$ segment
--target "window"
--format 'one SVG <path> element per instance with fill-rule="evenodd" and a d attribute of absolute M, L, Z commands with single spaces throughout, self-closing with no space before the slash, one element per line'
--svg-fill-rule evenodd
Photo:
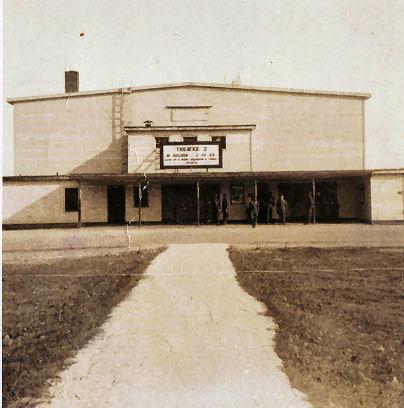
<path fill-rule="evenodd" d="M 187 137 L 183 137 L 183 142 L 187 143 L 191 143 L 189 144 L 197 142 L 197 137 L 195 136 L 191 136 Z"/>
<path fill-rule="evenodd" d="M 207 121 L 209 113 L 209 111 L 212 106 L 206 105 L 190 105 L 186 106 L 178 105 L 171 105 L 165 107 L 170 110 L 170 116 L 172 122 L 196 122 Z"/>
<path fill-rule="evenodd" d="M 78 188 L 66 188 L 65 191 L 65 212 L 74 212 L 78 211 Z"/>
<path fill-rule="evenodd" d="M 141 206 L 142 208 L 149 207 L 149 183 L 142 183 L 141 188 Z M 139 190 L 138 186 L 134 186 L 134 206 L 135 208 L 139 208 Z"/>
<path fill-rule="evenodd" d="M 230 185 L 230 203 L 233 204 L 243 204 L 244 200 L 244 190 L 243 185 Z"/>
<path fill-rule="evenodd" d="M 165 144 L 169 142 L 169 137 L 157 137 L 155 138 L 156 148 L 160 148 L 163 144 Z"/>
<path fill-rule="evenodd" d="M 212 141 L 219 142 L 222 148 L 222 149 L 226 149 L 226 137 L 224 136 L 212 136 Z"/>

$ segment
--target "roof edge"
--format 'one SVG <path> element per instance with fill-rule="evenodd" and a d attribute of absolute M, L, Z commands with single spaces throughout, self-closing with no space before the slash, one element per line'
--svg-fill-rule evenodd
<path fill-rule="evenodd" d="M 189 178 L 196 177 L 216 177 L 220 178 L 233 177 L 270 177 L 278 179 L 284 177 L 313 178 L 311 177 L 342 177 L 351 176 L 355 177 L 360 176 L 371 176 L 372 170 L 320 170 L 308 171 L 290 170 L 288 171 L 260 171 L 228 172 L 217 172 L 175 173 L 169 172 L 147 173 L 146 176 L 153 179 L 179 177 Z M 4 176 L 2 182 L 57 181 L 99 180 L 111 178 L 144 178 L 146 173 L 72 173 L 65 175 L 26 175 Z"/>
<path fill-rule="evenodd" d="M 297 170 L 278 171 L 236 172 L 198 173 L 148 173 L 147 175 L 151 177 L 157 177 L 162 176 L 164 177 L 176 175 L 183 176 L 211 176 L 215 174 L 219 177 L 234 176 L 242 175 L 251 177 L 260 176 L 275 176 L 279 177 L 290 175 L 295 175 L 311 177 L 316 175 L 321 176 L 321 175 L 354 176 L 366 175 L 370 176 L 376 174 L 404 174 L 404 168 L 387 168 L 383 169 L 368 169 L 346 170 L 309 170 L 305 171 Z M 139 177 L 144 178 L 144 173 L 72 173 L 61 175 L 11 175 L 2 177 L 3 182 L 28 181 L 74 181 L 82 178 L 113 177 Z"/>
<path fill-rule="evenodd" d="M 229 130 L 252 130 L 256 128 L 256 124 L 245 124 L 247 125 L 239 124 L 211 125 L 183 125 L 149 126 L 151 127 L 129 125 L 124 127 L 125 132 L 153 132 L 176 131 L 191 131 L 202 130 L 211 131 L 218 130 L 216 131 Z"/>
<path fill-rule="evenodd" d="M 332 91 L 318 90 L 308 90 L 289 88 L 258 87 L 252 86 L 209 83 L 185 82 L 183 83 L 176 83 L 170 84 L 117 88 L 106 90 L 80 91 L 81 92 L 42 95 L 36 96 L 9 98 L 5 101 L 12 105 L 16 103 L 40 100 L 60 99 L 65 98 L 87 96 L 92 96 L 105 95 L 117 93 L 128 93 L 155 90 L 183 88 L 203 88 L 220 89 L 240 91 L 265 92 L 281 93 L 294 94 L 313 95 L 358 98 L 366 100 L 372 97 L 370 93 Z"/>
<path fill-rule="evenodd" d="M 404 168 L 376 168 L 371 170 L 373 174 L 377 175 L 380 174 L 403 174 L 404 176 Z"/>

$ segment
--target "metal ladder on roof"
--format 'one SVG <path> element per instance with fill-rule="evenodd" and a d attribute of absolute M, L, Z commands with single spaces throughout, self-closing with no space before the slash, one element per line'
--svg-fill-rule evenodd
<path fill-rule="evenodd" d="M 113 143 L 122 138 L 121 143 L 122 173 L 127 173 L 128 169 L 128 146 L 127 137 L 124 131 L 124 91 L 122 87 L 119 93 L 112 94 L 112 143 Z"/>
<path fill-rule="evenodd" d="M 123 103 L 124 105 L 123 89 L 121 89 L 121 92 L 112 95 L 112 136 L 113 142 L 123 136 Z"/>

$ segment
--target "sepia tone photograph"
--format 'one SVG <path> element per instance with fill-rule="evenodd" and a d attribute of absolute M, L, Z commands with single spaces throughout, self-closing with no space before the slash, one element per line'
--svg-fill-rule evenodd
<path fill-rule="evenodd" d="M 2 171 L 2 405 L 6 408 L 258 407 L 269 408 L 403 408 L 404 394 L 404 0 L 349 0 L 3 0 Z"/>

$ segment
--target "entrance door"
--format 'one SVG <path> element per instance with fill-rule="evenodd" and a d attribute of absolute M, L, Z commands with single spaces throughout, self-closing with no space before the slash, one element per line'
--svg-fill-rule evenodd
<path fill-rule="evenodd" d="M 220 201 L 221 200 L 220 193 L 220 185 L 214 184 L 200 184 L 200 222 L 204 224 L 214 223 L 216 222 L 214 218 L 213 207 L 215 195 L 219 196 Z"/>
<path fill-rule="evenodd" d="M 337 222 L 339 217 L 339 208 L 337 190 L 337 182 L 320 182 L 316 184 L 316 220 L 319 222 Z"/>
<path fill-rule="evenodd" d="M 266 218 L 268 205 L 269 193 L 269 188 L 267 183 L 258 183 L 257 186 L 257 197 L 259 204 L 258 223 L 266 223 Z"/>
<path fill-rule="evenodd" d="M 108 224 L 121 224 L 125 223 L 125 186 L 108 186 L 107 191 L 108 213 Z"/>
<path fill-rule="evenodd" d="M 283 194 L 288 204 L 288 219 L 292 221 L 305 221 L 307 216 L 306 211 L 307 193 L 312 191 L 312 187 L 311 183 L 300 183 L 279 183 L 279 194 Z"/>
<path fill-rule="evenodd" d="M 197 208 L 196 185 L 189 185 L 185 184 L 183 185 L 164 185 L 161 187 L 162 197 L 162 215 L 163 223 L 174 224 L 188 224 L 196 222 L 197 214 Z"/>

